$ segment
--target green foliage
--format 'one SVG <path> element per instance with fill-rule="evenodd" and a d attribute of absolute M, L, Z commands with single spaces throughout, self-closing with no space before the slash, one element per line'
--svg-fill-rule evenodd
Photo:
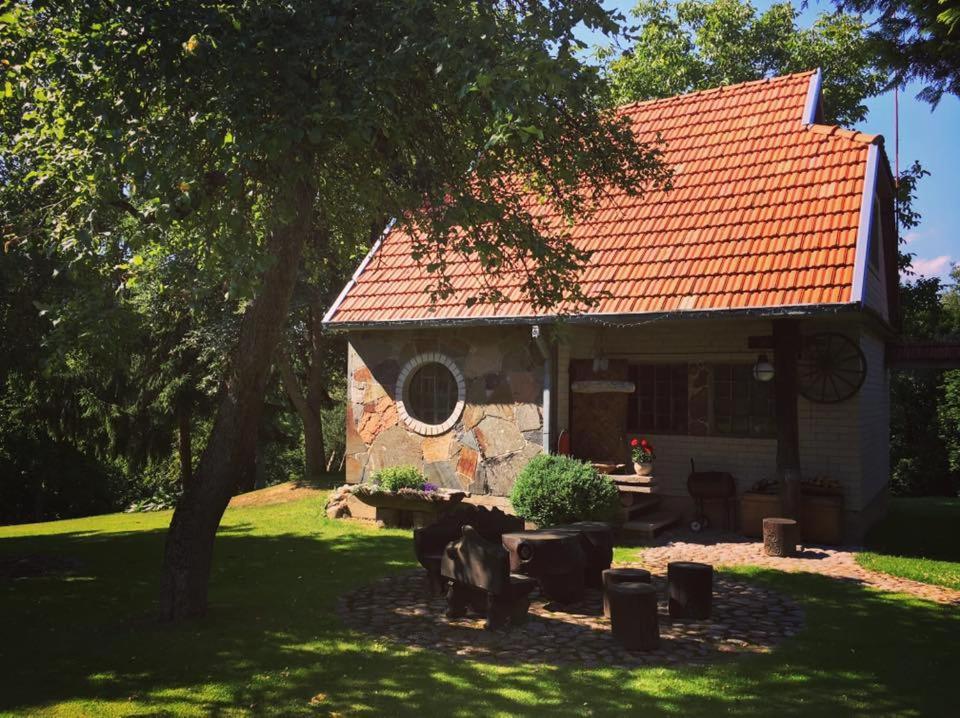
<path fill-rule="evenodd" d="M 944 94 L 960 95 L 960 0 L 835 0 L 838 7 L 875 17 L 868 34 L 872 52 L 876 54 L 886 72 L 892 75 L 891 85 L 917 80 L 925 84 L 918 97 L 936 106 Z"/>
<path fill-rule="evenodd" d="M 799 12 L 791 3 L 776 3 L 760 14 L 748 0 L 684 0 L 674 3 L 663 0 L 641 0 L 632 12 L 640 24 L 635 43 L 628 51 L 618 56 L 612 48 L 601 49 L 601 57 L 608 61 L 614 99 L 619 103 L 667 96 L 820 67 L 823 72 L 823 99 L 825 120 L 846 125 L 864 120 L 868 111 L 863 100 L 882 91 L 886 76 L 877 68 L 863 35 L 866 24 L 857 16 L 824 12 L 810 28 L 797 27 Z"/>
<path fill-rule="evenodd" d="M 538 455 L 531 460 L 519 474 L 510 495 L 511 504 L 519 515 L 544 527 L 581 520 L 616 521 L 620 513 L 619 493 L 611 481 L 597 472 L 590 464 L 567 456 L 557 455 Z"/>
<path fill-rule="evenodd" d="M 394 492 L 403 489 L 423 490 L 426 483 L 426 478 L 418 469 L 412 466 L 397 466 L 382 468 L 373 475 L 372 481 L 380 486 L 382 490 Z"/>

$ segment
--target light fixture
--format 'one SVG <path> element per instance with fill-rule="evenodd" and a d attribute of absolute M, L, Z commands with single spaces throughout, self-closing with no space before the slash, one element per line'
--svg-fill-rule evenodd
<path fill-rule="evenodd" d="M 774 367 L 765 354 L 760 354 L 752 369 L 754 379 L 761 382 L 768 382 L 774 378 Z"/>

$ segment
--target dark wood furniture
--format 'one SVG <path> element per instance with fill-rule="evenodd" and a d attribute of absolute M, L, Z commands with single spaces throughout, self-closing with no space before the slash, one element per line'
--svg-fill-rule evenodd
<path fill-rule="evenodd" d="M 610 568 L 613 556 L 614 539 L 614 533 L 611 525 L 603 522 L 585 521 L 555 527 L 551 530 L 572 531 L 579 535 L 581 547 L 585 554 L 584 582 L 587 587 L 599 589 L 603 587 L 602 575 L 605 570 Z"/>
<path fill-rule="evenodd" d="M 526 576 L 511 574 L 509 555 L 503 547 L 482 538 L 478 532 L 468 525 L 462 528 L 462 538 L 446 546 L 441 561 L 441 576 L 450 582 L 447 597 L 447 616 L 453 618 L 465 616 L 468 607 L 487 618 L 485 627 L 491 630 L 525 622 L 529 606 L 529 594 L 536 586 L 536 581 Z"/>
<path fill-rule="evenodd" d="M 713 568 L 708 564 L 678 561 L 668 563 L 668 607 L 671 618 L 707 619 L 711 616 L 712 600 L 712 588 Z"/>
<path fill-rule="evenodd" d="M 562 603 L 572 603 L 583 599 L 584 593 L 584 571 L 586 560 L 579 534 L 570 530 L 544 530 L 515 532 L 502 534 L 502 543 L 509 553 L 511 571 L 533 577 L 538 581 L 542 593 L 546 598 Z"/>
<path fill-rule="evenodd" d="M 427 592 L 431 596 L 445 595 L 446 583 L 441 576 L 440 566 L 443 551 L 450 542 L 459 540 L 462 535 L 462 528 L 466 525 L 470 525 L 487 541 L 500 545 L 502 535 L 506 532 L 523 530 L 524 521 L 520 518 L 506 514 L 499 509 L 465 504 L 461 504 L 456 510 L 441 517 L 434 524 L 414 530 L 414 549 L 417 560 L 426 571 Z"/>
<path fill-rule="evenodd" d="M 632 650 L 654 650 L 659 644 L 659 627 L 656 589 L 651 584 L 636 582 L 611 583 L 606 594 L 609 599 L 612 636 L 626 648 Z"/>
<path fill-rule="evenodd" d="M 771 556 L 784 557 L 795 556 L 800 537 L 799 525 L 796 520 L 785 518 L 764 518 L 762 523 L 763 527 L 763 541 L 765 554 Z"/>
<path fill-rule="evenodd" d="M 603 604 L 603 615 L 609 618 L 610 614 L 608 595 L 609 587 L 615 584 L 627 582 L 651 584 L 651 573 L 645 569 L 635 568 L 608 568 L 602 572 Z"/>

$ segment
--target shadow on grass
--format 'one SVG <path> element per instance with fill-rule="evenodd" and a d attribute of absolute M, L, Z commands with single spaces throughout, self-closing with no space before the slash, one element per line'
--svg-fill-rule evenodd
<path fill-rule="evenodd" d="M 865 546 L 872 551 L 883 554 L 945 561 L 960 562 L 960 498 L 901 498 L 891 500 L 888 515 L 871 529 L 865 539 Z"/>
<path fill-rule="evenodd" d="M 413 566 L 409 537 L 391 533 L 329 531 L 329 535 L 256 535 L 248 524 L 225 527 L 218 539 L 209 617 L 173 627 L 152 620 L 163 531 L 13 538 L 0 541 L 0 555 L 53 554 L 74 557 L 83 568 L 75 575 L 0 581 L 3 624 L 1 711 L 28 712 L 61 701 L 113 702 L 124 715 L 168 715 L 173 713 L 287 715 L 367 712 L 380 715 L 619 715 L 632 710 L 692 716 L 741 715 L 949 715 L 960 626 L 957 613 L 933 604 L 888 597 L 821 576 L 747 570 L 752 578 L 798 597 L 807 612 L 806 630 L 774 653 L 706 667 L 627 671 L 619 669 L 582 670 L 533 665 L 510 667 L 455 660 L 430 652 L 406 649 L 345 629 L 334 615 L 334 603 L 341 593 L 387 573 Z"/>

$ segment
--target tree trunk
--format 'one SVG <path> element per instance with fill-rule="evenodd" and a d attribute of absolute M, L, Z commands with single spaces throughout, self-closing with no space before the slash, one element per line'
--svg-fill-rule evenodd
<path fill-rule="evenodd" d="M 263 273 L 257 295 L 243 316 L 238 343 L 231 360 L 230 371 L 220 398 L 220 403 L 210 437 L 193 480 L 187 485 L 174 513 L 167 536 L 160 588 L 160 608 L 162 619 L 179 620 L 204 614 L 207 606 L 207 595 L 215 535 L 223 513 L 237 484 L 238 470 L 252 443 L 256 442 L 260 412 L 274 352 L 281 336 L 305 240 L 312 226 L 313 191 L 301 181 L 294 190 L 295 220 L 273 231 L 268 238 L 267 249 L 274 261 Z"/>
<path fill-rule="evenodd" d="M 192 443 L 191 420 L 191 408 L 188 402 L 184 401 L 179 403 L 177 410 L 178 428 L 178 447 L 180 470 L 181 487 L 185 489 L 190 484 L 192 476 Z"/>
<path fill-rule="evenodd" d="M 278 357 L 277 364 L 286 393 L 301 419 L 303 426 L 306 467 L 305 471 L 307 480 L 317 479 L 324 473 L 326 465 L 325 448 L 322 430 L 322 403 L 326 395 L 323 387 L 321 363 L 315 349 L 310 359 L 310 367 L 308 371 L 307 393 L 303 392 L 289 356 L 283 353 Z"/>
<path fill-rule="evenodd" d="M 775 371 L 774 375 L 775 409 L 777 429 L 777 473 L 781 483 L 783 512 L 784 516 L 795 519 L 799 517 L 799 504 L 801 475 L 800 468 L 797 398 L 797 362 L 800 352 L 800 336 L 798 319 L 775 319 L 773 326 Z"/>

